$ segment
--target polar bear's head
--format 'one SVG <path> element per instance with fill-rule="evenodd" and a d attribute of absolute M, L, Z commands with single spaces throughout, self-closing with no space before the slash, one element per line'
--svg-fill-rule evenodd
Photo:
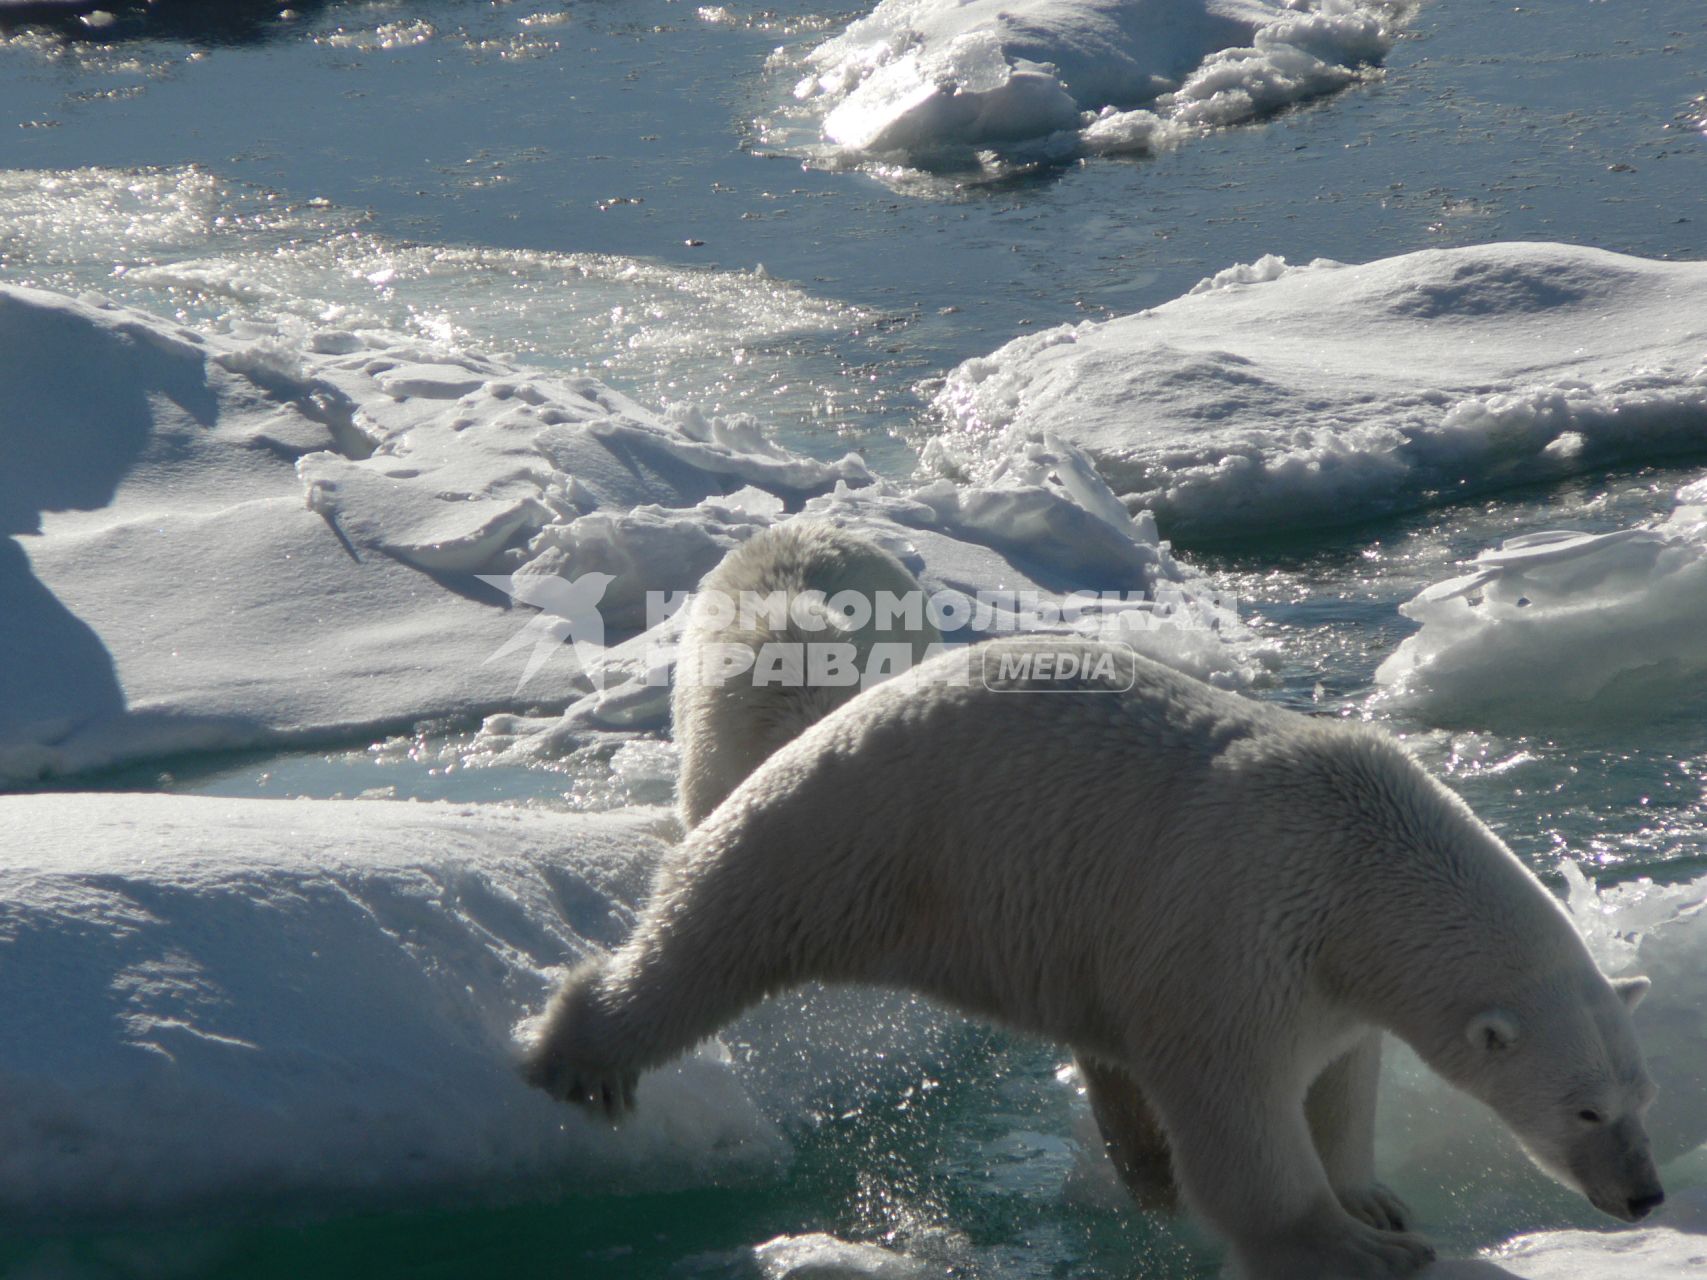
<path fill-rule="evenodd" d="M 1656 1092 L 1637 1045 L 1629 1015 L 1650 987 L 1646 977 L 1610 982 L 1594 971 L 1537 983 L 1494 1008 L 1481 1009 L 1468 1019 L 1456 1064 L 1464 1069 L 1459 1084 L 1497 1110 L 1541 1169 L 1578 1191 L 1600 1210 L 1625 1221 L 1638 1221 L 1664 1200 L 1643 1120 Z"/>

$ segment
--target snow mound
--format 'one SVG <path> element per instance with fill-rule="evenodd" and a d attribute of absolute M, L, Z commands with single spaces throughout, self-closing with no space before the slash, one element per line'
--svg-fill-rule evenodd
<path fill-rule="evenodd" d="M 0 635 L 0 785 L 172 752 L 357 737 L 431 718 L 467 719 L 580 701 L 594 729 L 661 729 L 666 719 L 670 624 L 655 602 L 691 591 L 727 551 L 768 525 L 802 511 L 860 526 L 963 590 L 1019 584 L 1050 595 L 1091 589 L 1206 601 L 1185 637 L 1144 642 L 1234 684 L 1252 677 L 1251 637 L 1143 520 L 1133 520 L 1073 446 L 1053 440 L 1030 443 L 975 489 L 936 485 L 914 494 L 877 480 L 856 455 L 825 463 L 777 448 L 749 417 L 709 418 L 688 407 L 659 416 L 591 378 L 532 371 L 456 346 L 375 329 L 315 329 L 296 336 L 248 322 L 227 333 L 199 332 L 102 299 L 0 287 L 0 457 Z M 659 644 L 621 645 L 649 628 Z"/>
<path fill-rule="evenodd" d="M 626 934 L 669 819 L 654 810 L 595 816 L 388 802 L 234 800 L 134 794 L 0 797 L 0 818 L 12 834 L 0 876 L 0 1014 L 8 1028 L 0 1058 L 0 1208 L 25 1214 L 130 1210 L 219 1198 L 391 1192 L 530 1181 L 550 1188 L 593 1175 L 604 1185 L 650 1187 L 772 1171 L 787 1149 L 724 1064 L 704 1055 L 648 1077 L 635 1121 L 617 1132 L 526 1087 L 515 1070 L 514 1029 L 542 1007 L 561 966 Z"/>
<path fill-rule="evenodd" d="M 1186 296 L 1135 315 L 1031 334 L 955 369 L 935 401 L 945 432 L 927 448 L 927 460 L 942 474 L 976 482 L 1024 441 L 1058 431 L 1084 450 L 1130 509 L 1150 508 L 1165 533 L 1179 540 L 1210 540 L 1348 523 L 1619 463 L 1707 452 L 1707 264 L 1661 262 L 1557 244 L 1512 243 L 1412 253 L 1355 267 L 1325 261 L 1289 268 L 1277 257 L 1219 273 Z"/>
<path fill-rule="evenodd" d="M 1440 723 L 1507 715 L 1552 719 L 1613 710 L 1638 715 L 1698 694 L 1707 656 L 1707 479 L 1680 489 L 1677 510 L 1663 522 L 1605 533 L 1545 532 L 1514 538 L 1478 556 L 1464 575 L 1426 588 L 1399 610 L 1422 625 L 1376 671 L 1382 699 Z"/>
<path fill-rule="evenodd" d="M 882 0 L 871 14 L 810 52 L 794 96 L 822 117 L 822 136 L 840 159 L 898 159 L 913 165 L 956 163 L 985 148 L 1024 158 L 1152 150 L 1206 128 L 1235 123 L 1335 90 L 1366 76 L 1389 50 L 1410 6 L 1389 0 L 966 0 Z"/>

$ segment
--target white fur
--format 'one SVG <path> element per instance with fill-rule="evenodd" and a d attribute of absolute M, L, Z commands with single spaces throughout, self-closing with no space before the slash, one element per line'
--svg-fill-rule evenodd
<path fill-rule="evenodd" d="M 853 592 L 872 602 L 883 592 L 922 604 L 925 592 L 900 561 L 869 542 L 820 521 L 795 520 L 760 533 L 727 556 L 700 584 L 701 604 L 711 592 L 727 600 L 778 593 L 789 600 L 804 599 L 817 626 L 802 626 L 791 618 L 776 628 L 761 618 L 727 621 L 708 618 L 706 609 L 696 606 L 682 639 L 672 706 L 675 739 L 681 752 L 680 807 L 685 826 L 694 827 L 775 750 L 861 691 L 859 687 L 756 682 L 754 671 L 720 683 L 713 678 L 711 656 L 716 646 L 782 646 L 837 642 L 851 646 L 862 671 L 877 644 L 903 645 L 909 662 L 921 661 L 941 637 L 921 609 L 917 627 L 881 626 L 879 616 L 858 629 L 843 628 L 823 606 L 843 592 Z"/>
<path fill-rule="evenodd" d="M 1027 693 L 1024 681 L 960 681 L 990 648 L 949 654 L 853 700 L 781 748 L 697 828 L 660 870 L 647 912 L 622 950 L 575 973 L 559 994 L 528 1065 L 531 1079 L 558 1096 L 623 1106 L 635 1073 L 673 1058 L 769 993 L 810 979 L 903 986 L 1069 1046 L 1107 1080 L 1136 1082 L 1125 1102 L 1165 1133 L 1179 1187 L 1190 1206 L 1229 1239 L 1244 1275 L 1265 1280 L 1396 1276 L 1420 1267 L 1432 1253 L 1420 1238 L 1394 1230 L 1399 1212 L 1372 1177 L 1374 1074 L 1380 1030 L 1399 1034 L 1443 1077 L 1492 1105 L 1540 1160 L 1610 1212 L 1630 1218 L 1659 1193 L 1641 1117 L 1652 1094 L 1622 994 L 1601 976 L 1562 908 L 1486 827 L 1383 734 L 1231 696 L 1120 649 L 1079 648 L 1105 676 L 1069 692 Z M 1067 643 L 1033 639 L 1000 645 L 1061 652 Z"/>

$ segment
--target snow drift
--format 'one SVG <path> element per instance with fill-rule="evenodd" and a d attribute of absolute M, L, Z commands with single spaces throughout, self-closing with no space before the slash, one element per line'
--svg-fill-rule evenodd
<path fill-rule="evenodd" d="M 1221 272 L 1182 297 L 1146 312 L 1029 335 L 955 369 L 935 402 L 945 428 L 926 456 L 942 473 L 974 481 L 1023 440 L 1060 432 L 1082 448 L 1130 509 L 1148 508 L 1171 538 L 1205 540 L 1347 523 L 1616 464 L 1707 452 L 1707 264 L 1661 262 L 1557 244 L 1512 243 L 1412 253 L 1355 267 L 1321 260 L 1299 268 L 1274 257 Z"/>
<path fill-rule="evenodd" d="M 822 137 L 842 159 L 898 159 L 911 164 L 953 163 L 985 148 L 1026 158 L 1150 150 L 1208 127 L 1230 124 L 1344 87 L 1360 78 L 1387 53 L 1410 6 L 1387 0 L 964 0 L 883 0 L 871 14 L 810 52 L 794 96 L 822 116 Z"/>

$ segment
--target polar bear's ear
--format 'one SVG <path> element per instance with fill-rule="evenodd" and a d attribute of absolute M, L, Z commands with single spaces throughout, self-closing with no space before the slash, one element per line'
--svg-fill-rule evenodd
<path fill-rule="evenodd" d="M 1512 1015 L 1497 1009 L 1489 1009 L 1473 1017 L 1466 1028 L 1466 1037 L 1474 1048 L 1488 1052 L 1501 1052 L 1511 1048 L 1517 1041 L 1519 1033 L 1518 1024 Z"/>
<path fill-rule="evenodd" d="M 1628 1009 L 1633 1010 L 1641 1003 L 1651 987 L 1651 980 L 1643 975 L 1613 980 L 1611 985 Z"/>

